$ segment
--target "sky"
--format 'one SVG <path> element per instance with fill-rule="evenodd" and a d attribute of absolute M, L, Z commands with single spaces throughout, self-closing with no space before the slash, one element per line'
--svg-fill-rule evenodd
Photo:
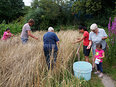
<path fill-rule="evenodd" d="M 23 0 L 23 2 L 24 2 L 26 6 L 30 6 L 32 1 L 33 0 Z"/>

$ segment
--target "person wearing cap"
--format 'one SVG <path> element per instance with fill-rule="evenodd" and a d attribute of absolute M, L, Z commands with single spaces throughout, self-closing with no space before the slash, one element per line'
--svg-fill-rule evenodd
<path fill-rule="evenodd" d="M 15 35 L 10 32 L 10 28 L 7 28 L 3 35 L 2 40 L 6 40 L 13 36 Z"/>
<path fill-rule="evenodd" d="M 51 66 L 52 64 L 52 68 L 53 68 L 53 64 L 55 64 L 57 56 L 57 53 L 58 49 L 57 44 L 59 44 L 59 39 L 55 33 L 54 34 L 54 30 L 53 27 L 49 27 L 48 30 L 48 32 L 44 34 L 43 39 L 44 44 L 43 47 L 44 53 L 46 60 L 46 61 L 48 68 L 49 71 L 50 67 L 50 57 L 52 53 L 53 55 L 53 60 Z"/>
<path fill-rule="evenodd" d="M 107 39 L 107 35 L 104 29 L 98 28 L 97 23 L 96 25 L 95 23 L 91 25 L 90 28 L 91 32 L 89 34 L 89 39 L 90 41 L 88 46 L 87 49 L 90 49 L 91 45 L 92 46 L 93 60 L 93 69 L 94 67 L 94 61 L 95 57 L 94 59 L 95 55 L 96 44 L 101 43 L 102 44 L 102 48 L 105 52 L 106 46 L 107 45 L 105 39 Z"/>
<path fill-rule="evenodd" d="M 29 36 L 37 40 L 38 40 L 38 38 L 31 34 L 31 28 L 30 27 L 34 25 L 34 21 L 35 20 L 31 19 L 28 21 L 29 22 L 25 24 L 22 29 L 21 35 L 21 39 L 23 44 L 27 43 L 28 39 Z"/>

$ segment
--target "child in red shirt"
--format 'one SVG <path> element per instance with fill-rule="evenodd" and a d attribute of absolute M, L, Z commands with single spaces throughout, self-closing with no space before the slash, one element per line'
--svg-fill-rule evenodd
<path fill-rule="evenodd" d="M 87 47 L 89 44 L 89 34 L 86 27 L 80 26 L 79 27 L 79 32 L 82 33 L 83 33 L 83 37 L 81 38 L 76 38 L 78 39 L 74 42 L 72 43 L 74 44 L 82 41 L 83 39 L 83 52 L 85 57 L 85 61 L 89 62 L 89 57 L 88 57 L 90 53 L 90 50 L 92 49 L 87 49 Z"/>

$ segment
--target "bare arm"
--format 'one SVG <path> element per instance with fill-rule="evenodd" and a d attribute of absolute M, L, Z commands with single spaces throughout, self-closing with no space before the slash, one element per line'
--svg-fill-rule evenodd
<path fill-rule="evenodd" d="M 98 57 L 100 58 L 104 58 L 105 57 L 105 53 L 103 51 L 102 57 Z"/>
<path fill-rule="evenodd" d="M 6 33 L 7 36 L 14 36 L 14 34 L 10 33 Z"/>
<path fill-rule="evenodd" d="M 94 55 L 93 60 L 95 63 L 95 57 Z"/>
<path fill-rule="evenodd" d="M 28 30 L 28 35 L 33 38 L 37 40 L 39 39 L 33 35 L 32 35 L 30 30 Z"/>
<path fill-rule="evenodd" d="M 56 43 L 59 48 L 59 41 L 56 42 Z"/>
<path fill-rule="evenodd" d="M 7 33 L 6 32 L 6 36 L 9 36 L 11 34 Z"/>
<path fill-rule="evenodd" d="M 59 44 L 59 41 L 55 42 L 58 44 Z"/>
<path fill-rule="evenodd" d="M 11 34 L 11 36 L 16 36 L 13 34 Z"/>
<path fill-rule="evenodd" d="M 89 44 L 87 48 L 88 49 L 90 49 L 92 44 L 92 41 L 90 39 Z"/>
<path fill-rule="evenodd" d="M 102 41 L 103 40 L 107 39 L 107 37 L 102 37 Z"/>
<path fill-rule="evenodd" d="M 78 39 L 74 42 L 73 43 L 73 44 L 81 42 L 85 37 L 84 35 L 83 37 Z"/>

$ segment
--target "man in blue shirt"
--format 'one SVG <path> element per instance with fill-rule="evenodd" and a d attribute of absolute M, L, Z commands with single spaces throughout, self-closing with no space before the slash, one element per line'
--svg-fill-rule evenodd
<path fill-rule="evenodd" d="M 50 58 L 51 54 L 53 54 L 53 58 L 52 62 L 51 66 L 52 64 L 52 68 L 53 68 L 53 64 L 56 62 L 57 54 L 58 49 L 57 44 L 59 44 L 59 40 L 57 36 L 54 32 L 54 31 L 53 27 L 49 27 L 48 30 L 48 32 L 44 34 L 43 39 L 44 44 L 43 48 L 44 50 L 44 54 L 46 58 L 46 62 L 48 66 L 48 69 L 50 69 Z"/>

